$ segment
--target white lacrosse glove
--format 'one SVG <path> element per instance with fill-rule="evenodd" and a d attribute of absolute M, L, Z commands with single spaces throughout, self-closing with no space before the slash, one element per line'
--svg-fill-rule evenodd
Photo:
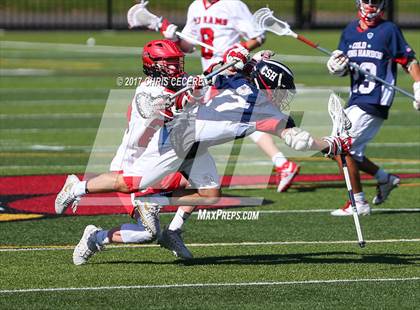
<path fill-rule="evenodd" d="M 420 111 L 420 81 L 416 81 L 418 82 L 413 83 L 413 87 L 415 99 L 415 101 L 413 101 L 413 107 L 418 111 Z"/>
<path fill-rule="evenodd" d="M 237 70 L 242 70 L 249 59 L 249 51 L 245 47 L 240 44 L 236 43 L 224 53 L 223 58 L 224 63 L 228 63 L 232 62 L 236 60 L 239 61 L 232 67 Z"/>
<path fill-rule="evenodd" d="M 306 131 L 302 130 L 303 129 L 296 127 L 292 127 L 294 128 L 289 128 L 282 131 L 281 136 L 285 141 L 285 144 L 289 146 L 291 148 L 297 151 L 305 151 L 310 150 L 312 146 L 314 141 L 310 134 Z"/>
<path fill-rule="evenodd" d="M 176 34 L 178 28 L 179 27 L 174 24 L 169 24 L 169 21 L 167 25 L 166 25 L 165 21 L 167 21 L 165 18 L 163 22 L 162 21 L 161 32 L 165 38 L 166 39 L 170 40 L 175 42 L 178 41 L 178 37 Z"/>
<path fill-rule="evenodd" d="M 349 60 L 347 56 L 341 51 L 340 50 L 336 50 L 332 52 L 332 54 L 327 63 L 327 67 L 331 75 L 343 76 L 347 74 L 348 70 L 348 66 Z"/>
<path fill-rule="evenodd" d="M 258 63 L 259 61 L 264 60 L 268 60 L 275 55 L 275 52 L 270 50 L 263 50 L 258 52 L 253 55 L 252 60 L 253 60 Z"/>
<path fill-rule="evenodd" d="M 127 18 L 128 24 L 130 29 L 134 27 L 146 27 L 151 30 L 159 31 L 160 26 L 162 18 L 155 15 L 148 11 L 146 7 L 149 1 L 142 0 L 141 2 L 131 7 L 127 13 Z"/>

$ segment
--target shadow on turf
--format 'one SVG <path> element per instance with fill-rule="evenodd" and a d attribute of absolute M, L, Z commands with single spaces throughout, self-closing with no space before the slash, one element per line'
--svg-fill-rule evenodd
<path fill-rule="evenodd" d="M 177 263 L 190 266 L 191 265 L 252 265 L 259 264 L 263 265 L 288 264 L 347 264 L 351 263 L 356 264 L 379 264 L 402 265 L 415 265 L 420 264 L 420 255 L 398 254 L 361 254 L 353 252 L 319 252 L 317 253 L 285 254 L 255 255 L 225 256 L 198 258 L 187 261 L 177 261 Z M 349 256 L 337 258 L 336 255 Z"/>
<path fill-rule="evenodd" d="M 256 265 L 299 264 L 378 264 L 401 265 L 420 265 L 420 255 L 416 254 L 361 254 L 353 252 L 319 252 L 315 253 L 285 254 L 253 255 L 223 256 L 208 257 L 191 259 L 186 261 L 182 260 L 177 260 L 173 262 L 134 261 L 130 260 L 126 261 L 121 260 L 96 263 L 94 264 L 148 264 L 165 265 L 176 264 L 188 266 L 203 265 Z M 337 255 L 345 256 L 338 258 Z"/>

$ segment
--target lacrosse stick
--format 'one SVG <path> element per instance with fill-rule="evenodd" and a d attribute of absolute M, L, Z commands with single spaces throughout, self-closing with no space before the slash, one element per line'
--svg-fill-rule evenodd
<path fill-rule="evenodd" d="M 163 17 L 159 17 L 148 11 L 146 7 L 149 1 L 142 0 L 141 2 L 131 7 L 127 13 L 127 20 L 130 28 L 137 27 L 146 27 L 151 30 L 157 31 L 161 28 L 162 18 Z M 194 45 L 198 45 L 205 48 L 216 52 L 215 48 L 190 36 L 189 36 L 178 31 L 174 32 L 178 37 L 187 41 Z"/>
<path fill-rule="evenodd" d="M 282 21 L 277 18 L 273 15 L 273 11 L 268 8 L 261 8 L 254 13 L 254 17 L 258 25 L 261 29 L 265 31 L 269 31 L 279 36 L 290 36 L 297 39 L 311 47 L 316 49 L 327 55 L 331 56 L 332 52 L 327 49 L 322 47 L 301 35 L 294 32 L 290 27 L 287 22 Z M 407 91 L 397 86 L 393 85 L 388 82 L 365 70 L 355 63 L 349 62 L 349 66 L 355 70 L 365 75 L 368 80 L 375 80 L 381 83 L 389 88 L 391 88 L 415 100 L 414 95 Z"/>
<path fill-rule="evenodd" d="M 136 106 L 139 113 L 143 118 L 147 119 L 151 118 L 157 114 L 163 114 L 162 110 L 164 110 L 172 106 L 176 97 L 185 92 L 193 89 L 195 85 L 188 85 L 176 92 L 170 95 L 168 94 L 163 94 L 155 96 L 149 93 L 143 92 L 137 94 L 135 98 Z M 202 78 L 208 82 L 211 81 L 212 78 L 221 73 L 230 67 L 236 64 L 240 60 L 236 60 L 225 64 L 219 68 L 207 75 Z"/>
<path fill-rule="evenodd" d="M 334 136 L 349 136 L 348 131 L 352 126 L 351 121 L 349 120 L 342 107 L 340 99 L 336 94 L 332 93 L 330 96 L 328 104 L 328 111 L 332 120 L 333 125 L 332 134 Z M 366 244 L 363 238 L 354 196 L 348 170 L 345 154 L 341 154 L 342 165 L 349 198 L 353 212 L 353 217 L 359 245 L 362 249 Z"/>

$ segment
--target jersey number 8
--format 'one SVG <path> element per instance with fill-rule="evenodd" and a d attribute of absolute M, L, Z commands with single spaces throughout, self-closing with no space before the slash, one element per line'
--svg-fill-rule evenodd
<path fill-rule="evenodd" d="M 200 32 L 202 38 L 202 42 L 203 42 L 211 46 L 213 46 L 214 36 L 214 31 L 210 28 L 202 28 L 201 27 Z M 201 53 L 203 58 L 207 59 L 211 59 L 213 56 L 213 51 L 204 47 L 201 47 Z"/>

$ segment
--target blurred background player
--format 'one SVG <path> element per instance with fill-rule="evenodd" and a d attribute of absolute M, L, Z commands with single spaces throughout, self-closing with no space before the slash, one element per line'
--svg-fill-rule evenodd
<path fill-rule="evenodd" d="M 246 4 L 238 0 L 195 0 L 189 5 L 186 24 L 182 31 L 183 34 L 214 47 L 216 51 L 202 47 L 201 50 L 201 59 L 203 71 L 207 70 L 211 66 L 222 61 L 225 51 L 240 44 L 250 51 L 255 49 L 261 46 L 265 40 L 264 32 L 257 27 L 253 22 L 254 19 Z M 278 192 L 286 191 L 290 186 L 294 177 L 299 173 L 299 166 L 295 163 L 288 160 L 282 152 L 275 145 L 273 139 L 270 135 L 258 131 L 249 136 L 271 159 L 275 167 L 275 174 Z M 160 30 L 164 37 L 177 43 L 183 52 L 190 53 L 196 49 L 193 44 L 186 40 L 180 39 L 176 34 L 178 27 L 170 22 L 165 18 L 155 19 L 151 18 L 154 22 L 148 25 L 148 29 Z M 140 14 L 144 17 L 145 11 L 147 16 L 153 16 L 146 8 L 147 2 L 143 1 L 130 9 L 128 16 Z M 130 27 L 138 26 L 134 23 L 135 18 L 129 16 L 128 20 Z"/>
<path fill-rule="evenodd" d="M 413 104 L 415 109 L 420 109 L 420 68 L 414 52 L 405 40 L 398 26 L 391 22 L 383 19 L 385 4 L 385 0 L 357 0 L 358 12 L 358 20 L 353 21 L 343 30 L 338 48 L 329 59 L 327 66 L 330 73 L 337 76 L 344 76 L 350 73 L 351 79 L 351 93 L 346 112 L 352 123 L 351 134 L 354 138 L 351 152 L 347 159 L 352 184 L 358 212 L 364 215 L 370 214 L 370 207 L 363 192 L 360 178 L 359 169 L 375 177 L 378 182 L 376 195 L 371 203 L 378 205 L 384 202 L 392 190 L 400 184 L 400 177 L 386 172 L 368 159 L 364 154 L 366 146 L 377 134 L 384 120 L 388 119 L 388 114 L 394 98 L 394 90 L 386 87 L 380 83 L 369 79 L 348 67 L 348 61 L 356 63 L 362 68 L 392 84 L 396 84 L 397 72 L 397 64 L 399 64 L 410 74 L 414 81 L 413 87 L 416 100 Z M 352 215 L 351 205 L 348 201 L 343 208 L 333 211 L 331 215 L 338 216 Z M 336 162 L 341 163 L 338 157 Z"/>

